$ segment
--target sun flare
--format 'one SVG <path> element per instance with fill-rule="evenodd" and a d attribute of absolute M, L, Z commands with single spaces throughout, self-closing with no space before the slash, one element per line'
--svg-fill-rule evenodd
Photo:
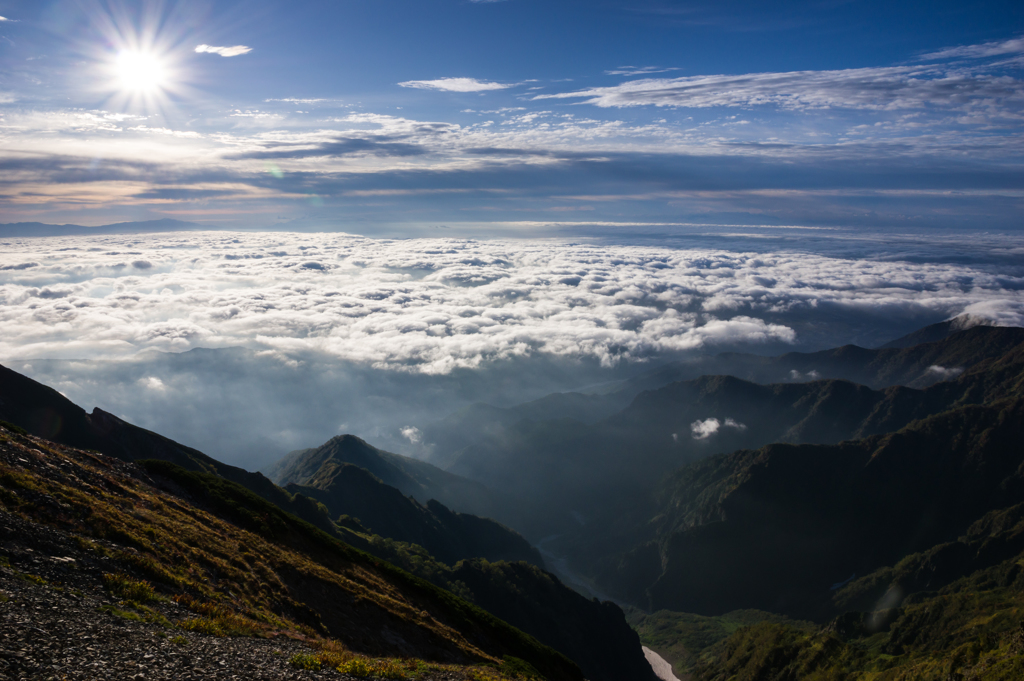
<path fill-rule="evenodd" d="M 130 93 L 152 93 L 160 90 L 165 86 L 167 78 L 166 67 L 158 57 L 152 54 L 138 51 L 124 50 L 118 54 L 115 63 L 115 69 L 120 87 L 124 91 Z"/>

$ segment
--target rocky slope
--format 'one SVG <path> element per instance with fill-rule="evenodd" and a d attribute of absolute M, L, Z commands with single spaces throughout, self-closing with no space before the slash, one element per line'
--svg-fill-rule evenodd
<path fill-rule="evenodd" d="M 523 659 L 548 678 L 582 679 L 577 667 L 561 655 L 475 606 L 366 554 L 354 550 L 230 482 L 205 473 L 192 473 L 166 462 L 149 462 L 147 468 L 23 435 L 0 427 L 0 513 L 64 533 L 69 542 L 94 555 L 92 576 L 121 598 L 115 608 L 127 617 L 197 633 L 251 636 L 289 635 L 318 644 L 333 665 L 376 657 L 417 658 L 428 662 L 467 665 L 490 663 L 500 670 L 505 655 Z M 63 548 L 43 557 L 47 560 L 66 557 Z M 6 562 L 17 556 L 5 549 Z M 168 599 L 179 606 L 171 613 Z M 15 607 L 9 597 L 3 609 Z M 42 534 L 45 530 L 13 534 Z"/>

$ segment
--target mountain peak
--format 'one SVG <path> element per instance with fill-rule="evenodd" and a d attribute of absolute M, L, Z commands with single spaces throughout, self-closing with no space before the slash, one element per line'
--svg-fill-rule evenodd
<path fill-rule="evenodd" d="M 954 333 L 978 326 L 998 326 L 993 320 L 979 315 L 965 313 L 951 319 L 924 327 L 913 332 L 882 345 L 879 349 L 897 349 L 908 348 L 925 343 L 930 343 L 943 340 Z"/>

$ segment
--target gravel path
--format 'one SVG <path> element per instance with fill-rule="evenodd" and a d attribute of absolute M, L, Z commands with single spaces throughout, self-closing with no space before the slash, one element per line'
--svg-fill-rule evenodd
<path fill-rule="evenodd" d="M 316 672 L 295 669 L 288 664 L 293 654 L 310 652 L 308 645 L 282 636 L 275 639 L 211 637 L 151 623 L 129 620 L 101 608 L 119 605 L 103 588 L 102 573 L 117 570 L 109 561 L 83 549 L 65 532 L 31 523 L 0 510 L 0 680 L 43 679 L 121 679 L 154 680 L 247 679 L 261 680 L 308 679 L 328 676 L 338 679 L 351 678 L 331 670 Z M 171 621 L 183 619 L 188 613 L 171 601 L 153 604 L 154 609 Z"/>

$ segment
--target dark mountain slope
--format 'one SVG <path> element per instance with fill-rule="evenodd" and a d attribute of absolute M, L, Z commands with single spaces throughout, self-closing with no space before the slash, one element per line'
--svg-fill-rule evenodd
<path fill-rule="evenodd" d="M 425 442 L 431 447 L 429 461 L 448 470 L 455 470 L 460 451 L 477 443 L 500 441 L 522 421 L 547 421 L 569 419 L 586 424 L 597 423 L 628 407 L 634 398 L 646 391 L 657 390 L 676 382 L 695 380 L 703 376 L 726 375 L 761 384 L 801 383 L 827 379 L 842 379 L 877 389 L 898 385 L 922 388 L 953 378 L 978 363 L 999 356 L 1024 341 L 1024 329 L 981 326 L 975 318 L 959 318 L 923 329 L 900 340 L 898 344 L 879 349 L 869 349 L 851 345 L 815 353 L 790 353 L 773 358 L 732 352 L 663 366 L 627 381 L 604 387 L 596 394 L 558 393 L 510 408 L 499 408 L 484 404 L 475 404 L 423 429 Z M 911 347 L 903 344 L 922 339 Z"/>
<path fill-rule="evenodd" d="M 742 628 L 720 642 L 700 646 L 700 659 L 680 670 L 698 679 L 766 678 L 781 679 L 816 678 L 947 681 L 951 679 L 1018 679 L 1024 677 L 1024 629 L 1024 573 L 1021 569 L 1024 529 L 1020 505 L 991 512 L 970 527 L 964 537 L 903 558 L 897 565 L 885 567 L 834 592 L 833 601 L 842 614 L 820 629 L 783 623 Z"/>
<path fill-rule="evenodd" d="M 351 464 L 367 470 L 383 482 L 424 503 L 435 498 L 446 505 L 465 511 L 488 516 L 493 495 L 480 484 L 445 471 L 428 463 L 375 448 L 354 435 L 343 435 L 333 438 L 319 447 L 294 451 L 266 470 L 269 477 L 280 485 L 295 484 L 316 486 L 316 479 L 326 464 Z"/>
<path fill-rule="evenodd" d="M 671 364 L 621 384 L 615 390 L 626 390 L 636 394 L 642 391 L 659 388 L 672 382 L 693 379 L 703 375 L 721 374 L 734 376 L 757 383 L 779 383 L 833 378 L 846 380 L 878 389 L 898 385 L 922 388 L 948 378 L 958 370 L 964 370 L 981 361 L 998 356 L 1024 341 L 1024 329 L 1013 327 L 974 326 L 957 331 L 955 320 L 949 322 L 952 333 L 934 341 L 872 349 L 852 345 L 811 353 L 788 353 L 774 358 L 740 353 L 727 353 L 694 361 Z M 921 338 L 936 337 L 927 328 L 919 332 Z M 911 343 L 915 333 L 905 338 Z"/>
<path fill-rule="evenodd" d="M 665 484 L 658 535 L 661 574 L 648 590 L 651 603 L 658 608 L 712 614 L 749 607 L 818 618 L 828 610 L 829 586 L 853 574 L 865 574 L 905 556 L 957 538 L 989 510 L 1011 506 L 1024 497 L 1024 400 L 1017 398 L 986 406 L 966 406 L 916 422 L 899 432 L 832 446 L 773 445 L 714 458 L 683 468 Z"/>
<path fill-rule="evenodd" d="M 565 586 L 554 576 L 526 563 L 491 563 L 475 560 L 459 562 L 451 576 L 473 593 L 473 602 L 515 626 L 528 626 L 533 634 L 578 663 L 588 679 L 629 679 L 654 681 L 650 666 L 638 652 L 642 650 L 638 635 L 629 626 L 621 609 L 613 603 L 587 599 Z"/>
<path fill-rule="evenodd" d="M 624 391 L 606 395 L 589 394 L 574 392 L 554 393 L 538 399 L 508 408 L 500 408 L 481 403 L 471 405 L 423 429 L 423 437 L 433 448 L 429 459 L 437 466 L 448 469 L 457 457 L 459 451 L 478 441 L 501 437 L 509 428 L 522 421 L 541 421 L 570 419 L 587 424 L 595 423 L 608 417 L 626 407 L 634 396 Z"/>
<path fill-rule="evenodd" d="M 0 365 L 0 419 L 18 425 L 34 435 L 77 448 L 93 450 L 127 461 L 154 459 L 168 461 L 189 470 L 210 472 L 238 483 L 277 505 L 300 514 L 306 520 L 325 530 L 331 529 L 325 518 L 305 512 L 294 504 L 290 496 L 260 473 L 254 473 L 221 462 L 199 451 L 127 422 L 97 407 L 90 414 L 55 390 Z"/>
<path fill-rule="evenodd" d="M 580 524 L 606 529 L 644 508 L 644 497 L 662 475 L 679 466 L 714 454 L 759 447 L 774 442 L 829 444 L 898 430 L 908 423 L 962 404 L 979 404 L 1013 393 L 1024 375 L 1024 330 L 981 327 L 955 334 L 941 347 L 915 348 L 909 355 L 924 363 L 938 356 L 957 359 L 973 366 L 953 379 L 920 390 L 897 386 L 878 391 L 840 379 L 761 385 L 729 376 L 706 376 L 642 393 L 622 412 L 591 425 L 567 419 L 559 421 L 523 421 L 498 431 L 458 453 L 451 471 L 509 492 L 513 498 L 527 494 L 535 501 L 528 510 L 518 507 L 502 509 L 499 518 L 533 538 L 566 532 L 589 534 Z M 614 533 L 595 530 L 591 540 L 603 544 L 615 540 Z"/>
<path fill-rule="evenodd" d="M 881 345 L 879 349 L 907 348 L 926 343 L 932 343 L 940 341 L 957 332 L 976 326 L 985 326 L 990 324 L 985 319 L 965 314 L 949 320 L 930 325 Z"/>
<path fill-rule="evenodd" d="M 505 560 L 516 561 L 523 560 L 542 566 L 540 554 L 520 535 L 494 521 L 467 514 L 455 513 L 434 499 L 423 505 L 393 487 L 386 485 L 368 471 L 353 464 L 327 462 L 307 486 L 289 484 L 285 489 L 294 494 L 302 494 L 326 505 L 333 517 L 347 515 L 355 518 L 372 533 L 398 541 L 422 546 L 434 557 L 449 565 L 466 558 L 480 557 L 493 561 Z"/>

